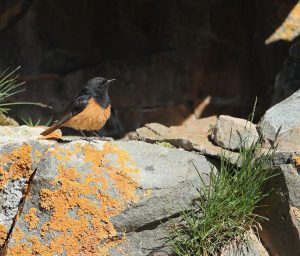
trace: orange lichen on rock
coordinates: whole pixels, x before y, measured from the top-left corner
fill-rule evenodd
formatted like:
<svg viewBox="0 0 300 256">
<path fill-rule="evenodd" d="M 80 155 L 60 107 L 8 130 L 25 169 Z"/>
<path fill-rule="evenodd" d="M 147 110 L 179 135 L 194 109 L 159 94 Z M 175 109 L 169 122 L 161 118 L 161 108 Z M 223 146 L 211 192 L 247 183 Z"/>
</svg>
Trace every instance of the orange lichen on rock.
<svg viewBox="0 0 300 256">
<path fill-rule="evenodd" d="M 0 191 L 9 181 L 16 180 L 22 178 L 29 179 L 32 173 L 32 158 L 31 154 L 32 152 L 32 148 L 30 145 L 24 144 L 18 148 L 14 149 L 11 153 L 7 153 L 2 155 L 0 155 Z"/>
<path fill-rule="evenodd" d="M 5 242 L 7 237 L 7 232 L 6 228 L 4 224 L 0 224 L 0 249 Z"/>
<path fill-rule="evenodd" d="M 116 190 L 119 192 L 125 202 L 131 201 L 135 203 L 138 199 L 135 190 L 138 185 L 136 181 L 129 175 L 131 174 L 135 174 L 139 171 L 134 165 L 134 163 L 131 159 L 127 151 L 121 150 L 115 145 L 109 143 L 105 143 L 102 151 L 95 150 L 92 146 L 88 145 L 84 146 L 85 161 L 88 161 L 92 163 L 92 168 L 94 172 L 101 172 L 102 169 L 101 164 L 107 168 L 107 173 L 110 177 Z M 105 155 L 109 154 L 113 154 L 117 156 L 118 167 L 111 165 L 109 160 L 105 159 Z"/>
<path fill-rule="evenodd" d="M 51 150 L 50 153 L 51 154 L 59 160 L 64 161 L 69 161 L 71 158 L 73 156 L 81 151 L 81 145 L 79 144 L 75 144 L 74 147 L 74 149 L 69 149 L 58 146 Z"/>
<path fill-rule="evenodd" d="M 16 255 L 20 252 L 21 248 L 30 248 L 32 255 L 60 255 L 64 254 L 69 256 L 86 255 L 108 255 L 109 249 L 116 246 L 124 240 L 123 236 L 119 237 L 110 219 L 123 211 L 126 204 L 137 201 L 138 197 L 136 194 L 137 182 L 130 175 L 138 172 L 137 171 L 127 152 L 120 149 L 117 146 L 105 143 L 102 151 L 90 145 L 84 145 L 76 144 L 73 150 L 66 151 L 58 147 L 52 154 L 59 160 L 71 159 L 73 157 L 78 157 L 77 153 L 83 152 L 84 156 L 83 160 L 87 167 L 84 172 L 78 172 L 77 166 L 71 167 L 65 167 L 63 163 L 59 164 L 57 168 L 58 175 L 50 182 L 51 188 L 42 188 L 39 193 L 40 200 L 39 204 L 45 214 L 47 211 L 50 219 L 38 224 L 38 229 L 40 233 L 39 237 L 30 236 L 8 248 L 8 255 Z M 118 164 L 115 166 L 106 156 L 110 154 L 116 155 Z"/>
<path fill-rule="evenodd" d="M 33 256 L 34 254 L 32 253 L 32 249 L 28 247 L 28 245 L 24 243 L 19 243 L 21 244 L 17 244 L 12 248 L 8 249 L 7 253 L 5 254 L 7 255 L 24 256 Z"/>
<path fill-rule="evenodd" d="M 30 230 L 38 227 L 37 226 L 37 225 L 39 221 L 39 219 L 36 215 L 37 209 L 35 208 L 30 208 L 28 214 L 27 213 L 24 217 L 24 221 L 27 223 L 29 231 Z"/>
<path fill-rule="evenodd" d="M 35 150 L 34 155 L 37 160 L 40 160 L 43 156 L 42 152 L 38 150 Z"/>
<path fill-rule="evenodd" d="M 292 157 L 292 159 L 296 167 L 300 167 L 300 157 L 295 155 Z"/>
<path fill-rule="evenodd" d="M 12 236 L 14 240 L 19 241 L 23 239 L 24 238 L 24 234 L 20 228 L 16 228 L 13 233 Z"/>
</svg>

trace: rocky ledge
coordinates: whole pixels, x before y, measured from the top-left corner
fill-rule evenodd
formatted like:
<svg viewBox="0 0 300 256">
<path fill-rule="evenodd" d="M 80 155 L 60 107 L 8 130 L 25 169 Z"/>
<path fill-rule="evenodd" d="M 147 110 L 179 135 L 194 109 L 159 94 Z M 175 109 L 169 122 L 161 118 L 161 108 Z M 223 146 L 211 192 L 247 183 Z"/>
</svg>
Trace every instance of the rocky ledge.
<svg viewBox="0 0 300 256">
<path fill-rule="evenodd" d="M 263 135 L 265 147 L 278 143 L 278 149 L 273 161 L 281 172 L 266 185 L 273 191 L 263 204 L 268 205 L 258 212 L 270 220 L 262 222 L 259 232 L 260 241 L 254 232 L 249 231 L 250 242 L 237 246 L 233 245 L 223 249 L 223 255 L 300 255 L 300 179 L 299 175 L 300 161 L 300 117 L 300 90 L 288 98 L 269 109 L 257 126 L 245 120 L 226 116 L 213 117 L 189 121 L 185 125 L 169 127 L 153 123 L 139 129 L 126 141 L 106 141 L 96 140 L 88 142 L 79 138 L 60 138 L 60 132 L 47 139 L 38 136 L 42 128 L 30 128 L 26 126 L 14 127 L 0 126 L 0 237 L 1 255 L 170 255 L 171 251 L 166 242 L 171 223 L 176 223 L 181 212 L 187 208 L 199 195 L 199 187 L 207 184 L 210 172 L 218 172 L 220 154 L 224 153 L 235 164 L 239 156 L 238 151 L 241 144 L 250 145 Z M 204 184 L 200 182 L 199 173 L 204 180 Z"/>
</svg>

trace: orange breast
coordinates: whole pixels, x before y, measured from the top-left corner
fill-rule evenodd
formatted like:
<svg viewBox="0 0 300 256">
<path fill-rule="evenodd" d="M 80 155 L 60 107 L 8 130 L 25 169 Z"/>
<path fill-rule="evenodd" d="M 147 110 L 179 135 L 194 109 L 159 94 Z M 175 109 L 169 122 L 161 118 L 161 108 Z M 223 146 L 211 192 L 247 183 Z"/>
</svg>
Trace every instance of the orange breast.
<svg viewBox="0 0 300 256">
<path fill-rule="evenodd" d="M 111 112 L 111 108 L 110 105 L 105 109 L 100 106 L 96 102 L 94 99 L 91 99 L 88 104 L 86 108 L 81 112 L 75 116 L 71 118 L 61 126 L 64 127 L 69 127 L 77 130 L 81 130 L 94 131 L 101 129 L 105 124 L 109 117 Z"/>
</svg>

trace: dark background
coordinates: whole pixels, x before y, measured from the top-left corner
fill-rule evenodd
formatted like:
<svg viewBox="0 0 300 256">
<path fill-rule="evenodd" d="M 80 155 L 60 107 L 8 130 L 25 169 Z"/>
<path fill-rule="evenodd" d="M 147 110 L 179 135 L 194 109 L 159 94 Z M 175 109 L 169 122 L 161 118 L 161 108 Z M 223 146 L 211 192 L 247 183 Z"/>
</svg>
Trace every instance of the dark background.
<svg viewBox="0 0 300 256">
<path fill-rule="evenodd" d="M 275 77 L 280 70 L 286 57 L 290 43 L 281 41 L 266 45 L 264 42 L 284 20 L 297 1 L 281 0 L 255 0 L 251 1 L 237 0 L 93 0 L 55 1 L 51 0 L 33 1 L 1 0 L 0 11 L 0 68 L 21 66 L 21 78 L 27 82 L 26 92 L 18 95 L 17 100 L 41 102 L 53 106 L 53 110 L 30 106 L 15 107 L 10 113 L 15 118 L 30 117 L 34 120 L 41 116 L 46 120 L 53 115 L 56 119 L 65 106 L 80 89 L 87 80 L 95 76 L 103 76 L 109 78 L 116 78 L 117 82 L 111 86 L 110 93 L 113 105 L 113 115 L 103 131 L 107 135 L 119 137 L 132 130 L 149 122 L 160 122 L 167 125 L 181 124 L 207 96 L 211 96 L 211 102 L 202 112 L 201 117 L 217 114 L 226 114 L 247 118 L 251 111 L 256 96 L 258 97 L 257 120 L 271 104 Z"/>
</svg>

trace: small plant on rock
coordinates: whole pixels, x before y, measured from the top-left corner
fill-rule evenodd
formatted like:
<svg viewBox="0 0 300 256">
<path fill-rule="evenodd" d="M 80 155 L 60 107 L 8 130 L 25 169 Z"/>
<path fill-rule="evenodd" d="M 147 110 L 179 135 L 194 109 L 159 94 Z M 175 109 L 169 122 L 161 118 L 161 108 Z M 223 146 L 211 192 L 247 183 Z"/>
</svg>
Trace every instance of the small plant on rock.
<svg viewBox="0 0 300 256">
<path fill-rule="evenodd" d="M 41 103 L 25 102 L 8 102 L 8 99 L 12 96 L 24 91 L 26 89 L 22 88 L 25 83 L 26 82 L 21 82 L 18 80 L 19 74 L 18 76 L 17 71 L 21 68 L 19 67 L 18 67 L 12 71 L 9 71 L 9 69 L 4 70 L 0 75 L 0 114 L 7 113 L 10 109 L 9 107 L 13 105 L 25 105 L 23 104 L 37 105 L 43 107 L 47 107 L 47 106 Z"/>
<path fill-rule="evenodd" d="M 224 153 L 221 157 L 221 164 L 219 173 L 211 172 L 209 183 L 205 183 L 202 177 L 200 177 L 201 187 L 198 200 L 188 209 L 181 216 L 181 223 L 172 226 L 170 237 L 168 241 L 176 255 L 185 256 L 207 256 L 218 255 L 225 246 L 238 239 L 245 241 L 245 235 L 248 230 L 256 225 L 258 220 L 265 218 L 254 213 L 260 202 L 267 194 L 263 190 L 266 181 L 274 175 L 274 169 L 272 166 L 272 157 L 275 152 L 276 148 L 273 148 L 266 152 L 257 156 L 256 155 L 260 147 L 260 141 L 252 144 L 249 148 L 241 147 L 239 152 L 240 156 L 235 164 L 231 164 L 228 157 Z"/>
<path fill-rule="evenodd" d="M 41 126 L 49 126 L 51 124 L 53 117 L 49 118 L 46 122 L 44 122 L 40 119 L 42 118 L 38 118 L 36 121 L 32 121 L 34 120 L 30 117 L 26 117 L 28 118 L 21 118 L 21 119 L 25 125 L 32 127 Z"/>
</svg>

